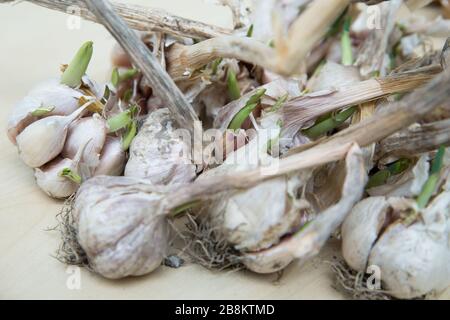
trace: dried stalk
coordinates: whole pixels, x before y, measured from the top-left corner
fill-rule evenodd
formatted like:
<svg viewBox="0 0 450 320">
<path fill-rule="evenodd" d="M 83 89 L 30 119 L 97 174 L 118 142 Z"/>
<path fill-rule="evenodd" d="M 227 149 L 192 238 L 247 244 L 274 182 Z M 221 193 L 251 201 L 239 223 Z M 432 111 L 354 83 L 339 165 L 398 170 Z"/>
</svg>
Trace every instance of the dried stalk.
<svg viewBox="0 0 450 320">
<path fill-rule="evenodd" d="M 206 40 L 191 46 L 187 46 L 179 44 L 175 44 L 169 48 L 166 56 L 168 67 L 168 71 L 172 78 L 176 81 L 182 80 L 190 77 L 193 71 L 200 68 L 219 57 L 226 58 L 235 58 L 239 60 L 258 65 L 275 72 L 281 71 L 275 63 L 275 50 L 256 40 L 249 38 L 243 38 L 232 36 L 225 36 Z"/>
<path fill-rule="evenodd" d="M 97 18 L 110 32 L 129 55 L 134 62 L 148 80 L 154 91 L 161 99 L 167 103 L 167 106 L 180 126 L 193 132 L 194 128 L 194 123 L 198 118 L 194 110 L 182 93 L 151 52 L 132 30 L 128 28 L 124 21 L 115 13 L 113 8 L 109 2 L 104 0 L 98 0 L 96 1 L 86 1 L 87 6 Z"/>
<path fill-rule="evenodd" d="M 282 110 L 284 119 L 283 128 L 293 128 L 300 129 L 302 125 L 315 118 L 323 114 L 348 106 L 355 105 L 382 98 L 391 94 L 409 91 L 418 87 L 433 78 L 434 75 L 442 70 L 441 66 L 435 65 L 413 71 L 392 75 L 384 78 L 376 79 L 371 79 L 343 87 L 336 90 L 322 94 L 319 93 L 306 95 L 296 98 L 285 104 Z"/>
<path fill-rule="evenodd" d="M 286 39 L 275 39 L 280 41 L 276 42 L 277 56 L 277 63 L 280 69 L 280 74 L 288 76 L 297 73 L 306 56 L 313 48 L 324 36 L 331 26 L 347 7 L 350 3 L 350 0 L 314 0 L 300 16 L 291 26 Z"/>
<path fill-rule="evenodd" d="M 437 149 L 442 145 L 450 146 L 450 119 L 414 126 L 389 137 L 381 141 L 380 142 L 377 147 L 376 156 L 379 159 L 388 156 L 397 156 L 397 157 L 414 155 L 432 151 Z"/>
<path fill-rule="evenodd" d="M 141 31 L 153 31 L 162 32 L 178 36 L 200 39 L 206 39 L 231 34 L 233 30 L 210 25 L 196 21 L 191 20 L 170 14 L 162 10 L 136 5 L 113 2 L 112 4 L 114 9 L 128 24 L 130 28 Z M 83 18 L 94 22 L 98 22 L 97 18 L 89 12 L 84 2 L 80 0 L 26 0 L 37 5 L 69 14 L 79 15 Z"/>
</svg>

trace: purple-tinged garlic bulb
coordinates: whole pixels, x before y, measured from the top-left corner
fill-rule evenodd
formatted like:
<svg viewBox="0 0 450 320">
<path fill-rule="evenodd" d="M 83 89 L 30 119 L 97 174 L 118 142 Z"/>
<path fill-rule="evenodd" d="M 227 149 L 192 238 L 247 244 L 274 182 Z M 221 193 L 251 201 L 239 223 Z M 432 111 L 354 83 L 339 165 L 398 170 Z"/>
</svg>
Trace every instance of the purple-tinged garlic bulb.
<svg viewBox="0 0 450 320">
<path fill-rule="evenodd" d="M 176 134 L 176 127 L 167 108 L 156 110 L 149 115 L 133 140 L 130 147 L 130 156 L 125 168 L 125 176 L 143 178 L 148 179 L 152 184 L 161 185 L 191 182 L 196 176 L 196 167 L 190 160 L 190 151 L 188 145 L 189 141 L 183 141 L 181 137 Z"/>
</svg>

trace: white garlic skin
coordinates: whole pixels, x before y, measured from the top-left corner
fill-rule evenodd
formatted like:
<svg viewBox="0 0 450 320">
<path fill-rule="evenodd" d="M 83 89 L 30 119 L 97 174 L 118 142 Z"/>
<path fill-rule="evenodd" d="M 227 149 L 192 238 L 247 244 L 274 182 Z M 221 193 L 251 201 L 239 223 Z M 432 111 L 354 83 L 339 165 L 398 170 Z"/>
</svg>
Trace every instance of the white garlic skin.
<svg viewBox="0 0 450 320">
<path fill-rule="evenodd" d="M 52 116 L 41 119 L 31 124 L 27 127 L 18 135 L 16 139 L 20 157 L 27 166 L 34 168 L 36 168 L 41 166 L 53 159 L 60 154 L 64 146 L 66 140 L 68 128 L 71 123 L 79 117 L 88 105 L 86 103 L 84 106 L 79 108 L 68 116 Z"/>
<path fill-rule="evenodd" d="M 7 128 L 8 138 L 15 144 L 17 135 L 25 129 L 29 125 L 39 119 L 39 117 L 30 114 L 38 108 L 55 108 L 44 116 L 61 115 L 68 115 L 75 111 L 79 106 L 78 101 L 82 94 L 78 91 L 60 83 L 60 79 L 50 79 L 35 87 L 20 101 L 15 105 L 9 117 Z"/>
<path fill-rule="evenodd" d="M 94 116 L 81 118 L 71 123 L 68 129 L 67 137 L 62 152 L 62 157 L 73 159 L 78 151 L 84 144 L 89 143 L 87 151 L 98 155 L 100 154 L 105 143 L 107 131 L 107 125 L 105 120 L 97 114 L 92 115 Z"/>
<path fill-rule="evenodd" d="M 418 223 L 407 228 L 400 224 L 396 224 L 392 226 L 383 234 L 374 247 L 369 258 L 369 265 L 373 265 L 378 266 L 381 270 L 381 280 L 385 289 L 392 295 L 398 298 L 405 299 L 416 298 L 434 291 L 439 292 L 445 290 L 450 284 L 450 252 L 448 240 L 448 230 L 447 235 L 443 235 L 439 238 L 435 238 L 422 223 Z"/>
<path fill-rule="evenodd" d="M 166 213 L 161 206 L 161 194 L 140 191 L 136 183 L 137 179 L 132 179 L 124 177 L 114 177 L 100 176 L 91 179 L 83 183 L 76 197 L 74 215 L 78 230 L 78 241 L 87 254 L 91 267 L 98 273 L 106 278 L 117 279 L 132 276 L 140 276 L 151 272 L 159 266 L 166 255 L 170 236 L 170 228 L 166 217 Z"/>
<path fill-rule="evenodd" d="M 169 110 L 166 108 L 153 111 L 145 121 L 131 144 L 129 152 L 130 156 L 125 168 L 125 176 L 142 178 L 146 178 L 153 184 L 158 185 L 162 185 L 191 182 L 196 176 L 196 167 L 188 157 L 190 151 L 186 143 L 181 139 L 176 136 L 174 126 Z"/>
<path fill-rule="evenodd" d="M 384 197 L 371 197 L 363 200 L 357 204 L 346 218 L 341 228 L 342 246 L 342 251 L 344 259 L 351 268 L 355 270 L 364 272 L 366 271 L 367 261 L 373 246 L 377 239 L 382 227 L 386 221 L 387 212 L 389 205 Z"/>
<path fill-rule="evenodd" d="M 35 169 L 35 175 L 36 181 L 38 185 L 45 193 L 51 197 L 61 199 L 66 198 L 76 192 L 80 185 L 65 177 L 62 177 L 58 174 L 65 168 L 69 168 L 76 172 L 77 166 L 72 160 L 65 158 L 60 158 L 60 157 L 53 160 L 42 167 Z"/>
</svg>

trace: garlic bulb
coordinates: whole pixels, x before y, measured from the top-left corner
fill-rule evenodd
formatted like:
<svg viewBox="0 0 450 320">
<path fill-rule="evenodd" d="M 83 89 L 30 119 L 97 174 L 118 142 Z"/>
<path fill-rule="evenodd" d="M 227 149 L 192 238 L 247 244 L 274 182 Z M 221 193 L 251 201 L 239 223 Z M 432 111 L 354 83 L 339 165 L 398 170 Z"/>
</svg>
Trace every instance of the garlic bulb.
<svg viewBox="0 0 450 320">
<path fill-rule="evenodd" d="M 99 162 L 95 170 L 94 174 L 95 176 L 102 175 L 114 176 L 118 176 L 122 174 L 125 166 L 126 160 L 126 154 L 123 150 L 121 144 L 120 139 L 116 137 L 107 136 L 100 157 Z"/>
<path fill-rule="evenodd" d="M 254 252 L 244 253 L 242 257 L 242 263 L 249 269 L 258 273 L 272 273 L 283 269 L 297 258 L 298 263 L 303 263 L 308 259 L 318 254 L 325 243 L 343 221 L 353 206 L 362 196 L 364 187 L 367 180 L 362 153 L 358 146 L 354 146 L 349 152 L 345 161 L 346 175 L 342 182 L 341 191 L 341 197 L 339 201 L 323 211 L 317 214 L 313 220 L 296 232 L 286 236 L 279 244 L 265 250 Z"/>
<path fill-rule="evenodd" d="M 223 237 L 238 250 L 245 251 L 256 251 L 267 248 L 279 242 L 281 237 L 301 225 L 302 219 L 301 210 L 306 210 L 308 206 L 305 202 L 298 198 L 297 194 L 306 183 L 311 173 L 309 171 L 299 175 L 285 176 L 272 179 L 244 191 L 233 192 L 222 198 L 215 200 L 208 206 L 206 219 L 218 225 Z M 276 160 L 267 154 L 263 147 L 267 145 L 260 145 L 259 137 L 255 137 L 249 144 L 230 154 L 222 165 L 206 172 L 199 177 L 200 181 L 208 177 L 245 171 L 256 168 L 259 163 L 268 165 Z M 253 158 L 248 155 L 253 155 L 259 159 Z"/>
<path fill-rule="evenodd" d="M 59 79 L 50 79 L 31 90 L 13 109 L 8 121 L 7 128 L 8 136 L 15 145 L 17 135 L 21 133 L 27 126 L 36 121 L 43 116 L 51 116 L 58 115 L 63 116 L 71 114 L 79 107 L 78 102 L 79 98 L 83 95 L 81 92 L 61 83 Z M 39 113 L 40 108 L 43 112 Z"/>
<path fill-rule="evenodd" d="M 107 278 L 116 279 L 131 276 L 138 276 L 151 272 L 160 265 L 167 252 L 170 233 L 170 229 L 166 217 L 166 211 L 161 203 L 162 195 L 160 188 L 148 186 L 148 182 L 136 179 L 120 177 L 108 177 L 102 176 L 93 178 L 84 183 L 78 191 L 74 209 L 74 216 L 78 233 L 78 241 L 86 253 L 91 267 L 98 273 Z"/>
<path fill-rule="evenodd" d="M 27 166 L 34 168 L 40 167 L 60 154 L 64 146 L 69 126 L 72 122 L 79 118 L 84 111 L 92 102 L 88 102 L 68 116 L 52 116 L 44 118 L 33 123 L 24 129 L 17 137 L 17 145 L 20 157 Z"/>
<path fill-rule="evenodd" d="M 165 108 L 156 110 L 149 115 L 133 140 L 130 147 L 130 155 L 125 170 L 125 176 L 144 178 L 148 179 L 152 183 L 156 185 L 163 184 L 184 183 L 192 181 L 196 176 L 196 167 L 191 161 L 189 157 L 189 149 L 187 143 L 177 136 L 172 118 L 168 109 Z"/>
<path fill-rule="evenodd" d="M 429 176 L 430 165 L 428 161 L 428 154 L 423 154 L 418 160 L 414 166 L 400 175 L 389 178 L 386 184 L 376 187 L 368 189 L 367 191 L 370 196 L 402 197 L 414 197 L 418 195 Z"/>
<path fill-rule="evenodd" d="M 318 74 L 310 79 L 307 86 L 311 92 L 317 92 L 327 90 L 352 84 L 361 81 L 361 77 L 359 72 L 357 68 L 349 66 L 345 66 L 331 61 L 327 61 Z"/>
<path fill-rule="evenodd" d="M 421 220 L 415 222 L 411 225 L 401 223 L 400 217 L 419 211 L 413 199 L 375 197 L 367 198 L 356 205 L 343 224 L 342 229 L 342 247 L 344 259 L 350 267 L 358 271 L 365 272 L 367 266 L 376 266 L 380 268 L 383 287 L 391 295 L 397 298 L 406 299 L 416 298 L 432 292 L 438 292 L 447 288 L 450 284 L 450 244 L 449 240 L 450 222 L 450 193 L 444 191 L 425 209 L 420 212 Z"/>
<path fill-rule="evenodd" d="M 395 297 L 403 299 L 409 299 L 421 296 L 431 292 L 440 292 L 450 286 L 450 215 L 450 193 L 444 192 L 433 201 L 428 208 L 421 212 L 425 222 L 418 222 L 408 227 L 400 223 L 393 224 L 382 235 L 373 248 L 368 261 L 369 265 L 377 265 L 381 270 L 381 280 L 386 290 Z"/>
<path fill-rule="evenodd" d="M 73 122 L 69 127 L 66 140 L 62 152 L 62 156 L 68 158 L 73 158 L 81 146 L 83 146 L 89 139 L 89 151 L 99 155 L 101 152 L 105 142 L 107 131 L 107 125 L 105 120 L 98 114 L 94 114 L 93 116 L 81 118 Z"/>
</svg>

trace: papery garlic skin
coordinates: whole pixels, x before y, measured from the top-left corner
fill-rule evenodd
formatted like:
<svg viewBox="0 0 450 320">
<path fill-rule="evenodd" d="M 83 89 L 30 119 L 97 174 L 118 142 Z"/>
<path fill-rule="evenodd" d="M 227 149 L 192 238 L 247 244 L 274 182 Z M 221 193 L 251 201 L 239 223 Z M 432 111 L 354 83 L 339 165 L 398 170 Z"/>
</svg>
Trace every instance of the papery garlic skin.
<svg viewBox="0 0 450 320">
<path fill-rule="evenodd" d="M 122 147 L 121 143 L 119 138 L 115 137 L 107 136 L 99 161 L 94 173 L 95 176 L 101 175 L 114 176 L 119 176 L 123 173 L 126 161 L 126 154 Z"/>
<path fill-rule="evenodd" d="M 60 79 L 50 79 L 35 87 L 19 102 L 15 105 L 9 117 L 7 129 L 9 139 L 15 144 L 17 135 L 21 133 L 26 127 L 41 118 L 30 114 L 38 108 L 55 108 L 44 116 L 62 115 L 61 116 L 72 114 L 79 106 L 78 103 L 79 98 L 83 95 L 82 93 L 65 85 L 59 83 Z"/>
<path fill-rule="evenodd" d="M 146 178 L 153 184 L 158 185 L 162 185 L 191 182 L 196 176 L 196 167 L 189 158 L 190 151 L 186 142 L 176 135 L 174 123 L 169 111 L 167 108 L 156 110 L 149 115 L 131 144 L 129 153 L 130 153 L 129 159 L 126 165 L 124 176 Z"/>
<path fill-rule="evenodd" d="M 107 131 L 107 125 L 105 120 L 98 114 L 94 114 L 93 116 L 81 118 L 75 121 L 69 126 L 66 140 L 62 152 L 62 156 L 68 158 L 73 158 L 79 149 L 79 148 L 89 142 L 88 151 L 99 155 L 100 154 L 105 143 Z"/>
<path fill-rule="evenodd" d="M 31 124 L 27 127 L 18 135 L 16 139 L 20 157 L 27 166 L 34 168 L 36 168 L 41 166 L 53 159 L 59 154 L 60 154 L 64 146 L 66 139 L 69 125 L 78 118 L 89 104 L 87 103 L 68 116 L 52 116 L 41 119 Z"/>
<path fill-rule="evenodd" d="M 66 198 L 76 192 L 80 185 L 76 183 L 65 177 L 59 175 L 63 169 L 67 168 L 71 169 L 75 171 L 77 167 L 71 159 L 63 158 L 56 158 L 42 167 L 35 169 L 35 176 L 37 184 L 45 193 L 51 197 L 61 199 Z"/>
<path fill-rule="evenodd" d="M 351 268 L 355 270 L 365 272 L 369 255 L 371 250 L 379 235 L 381 229 L 385 223 L 387 212 L 389 205 L 384 197 L 370 197 L 359 202 L 352 210 L 345 220 L 341 228 L 342 246 L 342 251 L 344 259 Z"/>
<path fill-rule="evenodd" d="M 107 278 L 116 279 L 132 276 L 138 276 L 146 274 L 156 269 L 161 263 L 167 253 L 170 234 L 170 228 L 166 216 L 166 212 L 161 204 L 162 194 L 157 192 L 144 192 L 143 189 L 139 190 L 139 180 L 130 178 L 101 176 L 92 178 L 83 184 L 77 194 L 74 209 L 74 217 L 77 224 L 78 236 L 78 241 L 86 253 L 91 267 L 98 273 Z"/>
<path fill-rule="evenodd" d="M 308 83 L 308 89 L 312 92 L 317 92 L 327 90 L 329 90 L 340 87 L 353 84 L 361 81 L 361 76 L 357 68 L 349 66 L 345 66 L 331 61 L 327 61 L 320 71 L 317 76 L 311 78 Z"/>
</svg>

